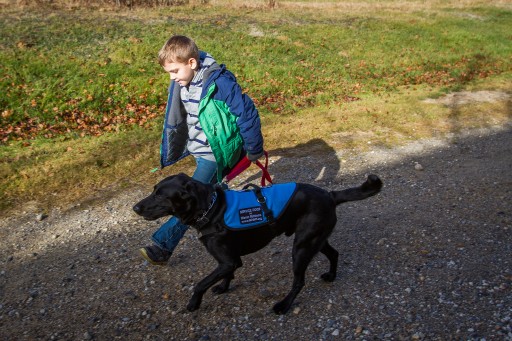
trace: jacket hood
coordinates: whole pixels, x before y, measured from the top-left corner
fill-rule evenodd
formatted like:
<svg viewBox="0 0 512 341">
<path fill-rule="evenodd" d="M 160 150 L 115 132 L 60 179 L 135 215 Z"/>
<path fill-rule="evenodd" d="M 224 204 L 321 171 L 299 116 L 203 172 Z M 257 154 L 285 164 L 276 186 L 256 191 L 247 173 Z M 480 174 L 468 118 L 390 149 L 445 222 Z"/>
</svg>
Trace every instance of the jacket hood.
<svg viewBox="0 0 512 341">
<path fill-rule="evenodd" d="M 203 51 L 200 51 L 200 63 L 202 67 L 204 66 L 207 68 L 204 72 L 203 79 L 207 81 L 207 83 L 203 85 L 203 89 L 208 86 L 211 83 L 212 79 L 211 81 L 212 75 L 214 79 L 218 78 L 219 73 L 218 75 L 217 71 L 221 70 L 224 66 L 225 65 L 219 65 L 213 57 L 207 53 Z"/>
</svg>

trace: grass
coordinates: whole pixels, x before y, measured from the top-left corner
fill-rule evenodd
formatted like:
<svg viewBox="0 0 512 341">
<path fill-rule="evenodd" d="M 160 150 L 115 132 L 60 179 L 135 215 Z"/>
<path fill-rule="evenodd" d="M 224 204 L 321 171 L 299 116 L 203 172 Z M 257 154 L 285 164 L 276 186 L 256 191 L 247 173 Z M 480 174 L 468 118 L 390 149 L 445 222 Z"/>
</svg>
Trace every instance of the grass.
<svg viewBox="0 0 512 341">
<path fill-rule="evenodd" d="M 0 87 L 1 131 L 0 162 L 0 189 L 3 199 L 0 208 L 8 208 L 29 197 L 45 207 L 78 199 L 102 189 L 130 186 L 134 183 L 153 181 L 161 175 L 148 172 L 158 165 L 158 145 L 168 79 L 156 62 L 156 52 L 172 33 L 191 35 L 201 48 L 209 52 L 236 74 L 240 84 L 256 102 L 262 118 L 267 150 L 288 147 L 319 137 L 337 148 L 364 148 L 369 142 L 389 146 L 458 129 L 496 124 L 510 119 L 511 113 L 506 103 L 482 104 L 454 109 L 422 102 L 424 98 L 440 96 L 448 91 L 490 89 L 511 92 L 512 38 L 509 28 L 512 21 L 512 10 L 502 2 L 492 5 L 479 1 L 466 1 L 402 2 L 366 0 L 356 6 L 342 2 L 279 2 L 275 11 L 246 5 L 239 1 L 201 6 L 194 3 L 187 6 L 126 11 L 59 10 L 3 8 L 0 20 Z M 180 165 L 185 171 L 192 166 L 189 160 Z M 179 170 L 174 166 L 167 173 Z"/>
</svg>

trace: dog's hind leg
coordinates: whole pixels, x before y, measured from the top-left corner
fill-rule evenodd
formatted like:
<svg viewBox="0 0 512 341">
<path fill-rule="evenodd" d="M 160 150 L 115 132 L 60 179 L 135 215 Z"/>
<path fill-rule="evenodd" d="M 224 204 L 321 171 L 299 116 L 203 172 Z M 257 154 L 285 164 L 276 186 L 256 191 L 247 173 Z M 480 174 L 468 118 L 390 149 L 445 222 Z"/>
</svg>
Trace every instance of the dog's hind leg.
<svg viewBox="0 0 512 341">
<path fill-rule="evenodd" d="M 321 248 L 320 252 L 324 254 L 328 259 L 330 263 L 330 266 L 329 271 L 321 275 L 321 277 L 324 281 L 331 282 L 336 278 L 338 262 L 339 254 L 337 250 L 335 249 L 326 241 L 323 247 Z"/>
</svg>

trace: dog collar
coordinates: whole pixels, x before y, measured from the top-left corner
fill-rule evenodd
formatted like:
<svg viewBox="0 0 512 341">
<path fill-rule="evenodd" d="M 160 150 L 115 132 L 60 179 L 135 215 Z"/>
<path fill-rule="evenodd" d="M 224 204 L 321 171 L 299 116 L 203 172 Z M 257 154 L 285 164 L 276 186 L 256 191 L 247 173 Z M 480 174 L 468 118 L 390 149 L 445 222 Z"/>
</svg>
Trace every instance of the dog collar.
<svg viewBox="0 0 512 341">
<path fill-rule="evenodd" d="M 195 227 L 199 229 L 208 223 L 209 223 L 209 219 L 206 217 L 215 203 L 217 198 L 217 193 L 216 190 L 213 194 L 211 203 L 210 204 L 208 208 L 203 214 L 201 217 L 196 220 Z"/>
</svg>

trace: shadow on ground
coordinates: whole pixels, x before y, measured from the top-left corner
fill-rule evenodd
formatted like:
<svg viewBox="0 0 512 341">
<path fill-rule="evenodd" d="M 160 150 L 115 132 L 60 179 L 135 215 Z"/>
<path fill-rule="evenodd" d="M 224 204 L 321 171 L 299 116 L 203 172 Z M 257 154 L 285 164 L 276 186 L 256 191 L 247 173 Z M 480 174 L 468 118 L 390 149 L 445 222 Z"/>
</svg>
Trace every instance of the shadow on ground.
<svg viewBox="0 0 512 341">
<path fill-rule="evenodd" d="M 340 168 L 340 163 L 335 150 L 322 139 L 314 139 L 302 144 L 288 148 L 281 148 L 269 151 L 270 158 L 278 159 L 270 164 L 269 170 L 275 183 L 292 182 L 306 182 L 310 183 L 314 182 L 329 183 L 337 180 L 338 175 Z M 248 183 L 260 183 L 261 173 L 260 171 L 241 182 L 241 185 Z"/>
</svg>

